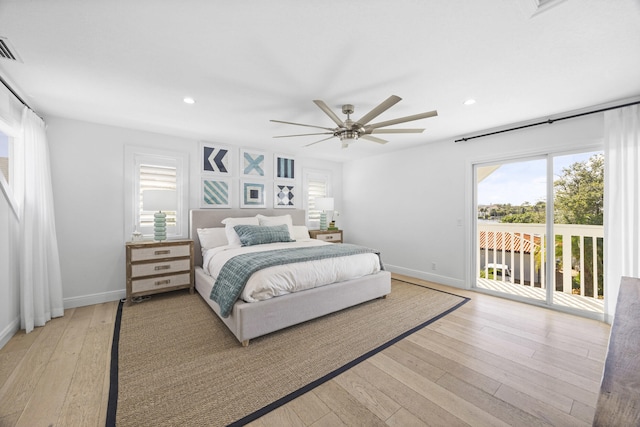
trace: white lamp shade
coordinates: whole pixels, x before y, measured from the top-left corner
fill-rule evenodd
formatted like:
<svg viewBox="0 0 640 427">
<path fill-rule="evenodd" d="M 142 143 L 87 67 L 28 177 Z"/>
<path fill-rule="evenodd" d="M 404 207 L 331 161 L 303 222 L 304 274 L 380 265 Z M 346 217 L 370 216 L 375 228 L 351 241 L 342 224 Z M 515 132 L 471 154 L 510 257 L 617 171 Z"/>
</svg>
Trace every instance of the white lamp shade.
<svg viewBox="0 0 640 427">
<path fill-rule="evenodd" d="M 330 211 L 334 209 L 334 199 L 330 197 L 327 197 L 323 198 L 316 198 L 315 201 L 315 207 L 316 209 L 326 211 Z"/>
<path fill-rule="evenodd" d="M 174 190 L 143 190 L 143 211 L 177 211 L 177 192 Z"/>
</svg>

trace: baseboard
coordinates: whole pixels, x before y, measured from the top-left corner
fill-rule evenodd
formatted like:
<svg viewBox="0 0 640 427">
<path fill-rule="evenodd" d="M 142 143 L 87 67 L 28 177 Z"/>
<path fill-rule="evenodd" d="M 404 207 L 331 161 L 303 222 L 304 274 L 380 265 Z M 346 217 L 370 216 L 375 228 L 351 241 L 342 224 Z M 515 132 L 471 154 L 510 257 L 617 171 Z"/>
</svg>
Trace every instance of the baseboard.
<svg viewBox="0 0 640 427">
<path fill-rule="evenodd" d="M 3 348 L 19 329 L 20 323 L 20 318 L 16 317 L 0 334 L 0 348 Z"/>
<path fill-rule="evenodd" d="M 418 270 L 410 269 L 385 263 L 385 269 L 393 273 L 401 274 L 424 280 L 425 280 L 440 284 L 454 287 L 462 289 L 468 289 L 464 281 L 460 279 L 455 279 L 447 276 L 443 276 Z"/>
<path fill-rule="evenodd" d="M 85 306 L 104 303 L 106 302 L 117 301 L 121 299 L 126 297 L 126 292 L 123 288 L 122 290 L 106 292 L 102 293 L 68 298 L 65 298 L 63 302 L 65 310 L 66 309 Z"/>
</svg>

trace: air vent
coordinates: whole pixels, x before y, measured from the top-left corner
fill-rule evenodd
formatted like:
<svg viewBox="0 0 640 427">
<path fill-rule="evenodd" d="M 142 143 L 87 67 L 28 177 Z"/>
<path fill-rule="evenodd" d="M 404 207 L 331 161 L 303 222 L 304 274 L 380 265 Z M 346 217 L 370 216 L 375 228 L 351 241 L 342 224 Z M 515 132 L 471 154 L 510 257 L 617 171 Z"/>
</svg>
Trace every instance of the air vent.
<svg viewBox="0 0 640 427">
<path fill-rule="evenodd" d="M 0 58 L 19 62 L 23 62 L 11 44 L 6 38 L 0 37 Z"/>
</svg>

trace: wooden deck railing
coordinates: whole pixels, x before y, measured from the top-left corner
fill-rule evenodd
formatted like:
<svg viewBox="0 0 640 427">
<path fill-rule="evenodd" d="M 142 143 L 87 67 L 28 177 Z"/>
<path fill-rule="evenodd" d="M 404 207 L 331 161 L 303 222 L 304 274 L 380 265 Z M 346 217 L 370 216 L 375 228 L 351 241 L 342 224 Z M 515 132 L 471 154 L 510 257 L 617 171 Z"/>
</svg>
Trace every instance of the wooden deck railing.
<svg viewBox="0 0 640 427">
<path fill-rule="evenodd" d="M 477 271 L 481 272 L 481 277 L 489 278 L 492 273 L 488 267 L 492 264 L 501 264 L 509 267 L 511 276 L 504 274 L 500 277 L 494 276 L 494 280 L 510 281 L 522 285 L 546 288 L 546 224 L 496 223 L 479 222 L 478 226 Z M 566 293 L 571 294 L 573 277 L 578 272 L 581 296 L 602 297 L 602 283 L 599 283 L 599 275 L 603 268 L 602 260 L 598 256 L 598 239 L 604 239 L 603 226 L 568 224 L 558 224 L 554 226 L 555 242 L 561 241 L 561 245 L 556 250 L 556 266 L 552 266 L 557 274 L 552 275 L 552 287 Z M 586 292 L 585 274 L 585 265 L 592 265 L 592 289 Z M 574 251 L 572 237 L 577 239 L 579 251 Z M 590 240 L 591 251 L 585 251 L 586 243 Z M 556 280 L 561 281 L 561 286 L 556 288 Z"/>
</svg>

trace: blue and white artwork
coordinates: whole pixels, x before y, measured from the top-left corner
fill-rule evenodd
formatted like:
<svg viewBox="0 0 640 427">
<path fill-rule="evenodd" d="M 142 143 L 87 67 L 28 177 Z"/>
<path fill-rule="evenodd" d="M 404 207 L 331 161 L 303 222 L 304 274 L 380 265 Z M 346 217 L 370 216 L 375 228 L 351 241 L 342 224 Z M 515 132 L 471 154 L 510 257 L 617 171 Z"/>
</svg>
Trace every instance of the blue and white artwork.
<svg viewBox="0 0 640 427">
<path fill-rule="evenodd" d="M 275 179 L 288 179 L 295 180 L 295 160 L 292 156 L 274 155 L 274 161 Z"/>
<path fill-rule="evenodd" d="M 202 173 L 231 176 L 232 171 L 230 167 L 231 163 L 231 150 L 227 147 L 202 142 L 201 147 Z"/>
<path fill-rule="evenodd" d="M 201 207 L 218 208 L 230 208 L 230 184 L 229 180 L 219 179 L 202 178 L 202 186 Z"/>
<path fill-rule="evenodd" d="M 242 181 L 241 186 L 242 194 L 241 192 L 240 208 L 262 208 L 266 207 L 265 190 L 265 184 L 261 182 L 249 181 Z"/>
<path fill-rule="evenodd" d="M 241 168 L 241 174 L 244 176 L 265 177 L 265 171 L 266 167 L 265 160 L 265 154 L 258 151 L 242 149 L 240 154 Z"/>
<path fill-rule="evenodd" d="M 294 185 L 290 184 L 280 184 L 276 183 L 274 190 L 275 197 L 274 206 L 276 208 L 295 208 L 294 193 Z"/>
</svg>

